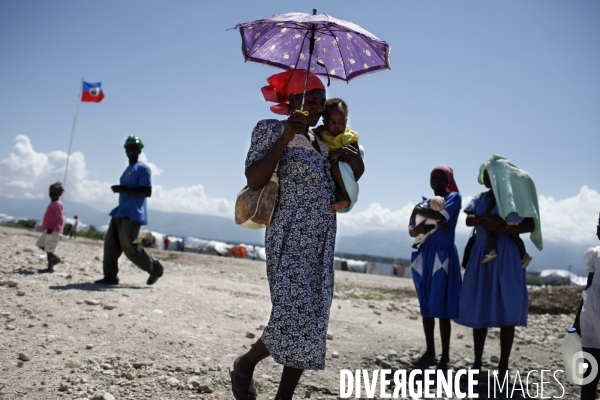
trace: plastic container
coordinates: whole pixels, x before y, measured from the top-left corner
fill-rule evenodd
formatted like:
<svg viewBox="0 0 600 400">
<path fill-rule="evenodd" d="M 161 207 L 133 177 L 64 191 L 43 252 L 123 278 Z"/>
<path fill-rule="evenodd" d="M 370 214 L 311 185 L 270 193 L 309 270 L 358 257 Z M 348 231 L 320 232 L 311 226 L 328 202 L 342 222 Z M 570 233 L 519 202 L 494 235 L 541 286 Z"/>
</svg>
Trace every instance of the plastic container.
<svg viewBox="0 0 600 400">
<path fill-rule="evenodd" d="M 561 348 L 567 381 L 573 384 L 579 384 L 582 378 L 583 372 L 581 364 L 584 360 L 580 358 L 575 359 L 574 357 L 576 353 L 582 351 L 581 338 L 577 333 L 575 328 L 568 328 L 565 336 L 562 342 Z M 577 381 L 574 379 L 577 378 Z"/>
</svg>

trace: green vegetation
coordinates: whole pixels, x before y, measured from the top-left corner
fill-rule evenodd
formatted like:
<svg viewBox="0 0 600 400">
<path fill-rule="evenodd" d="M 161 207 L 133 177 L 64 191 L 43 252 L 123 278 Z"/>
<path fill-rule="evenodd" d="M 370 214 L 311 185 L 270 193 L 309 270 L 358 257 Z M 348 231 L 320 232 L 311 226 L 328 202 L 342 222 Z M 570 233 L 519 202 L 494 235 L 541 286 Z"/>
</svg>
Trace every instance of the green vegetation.
<svg viewBox="0 0 600 400">
<path fill-rule="evenodd" d="M 95 229 L 95 227 L 91 226 L 90 229 L 84 232 L 77 232 L 77 237 L 81 237 L 90 239 L 95 240 L 104 240 L 105 238 L 105 233 L 100 232 Z"/>
</svg>

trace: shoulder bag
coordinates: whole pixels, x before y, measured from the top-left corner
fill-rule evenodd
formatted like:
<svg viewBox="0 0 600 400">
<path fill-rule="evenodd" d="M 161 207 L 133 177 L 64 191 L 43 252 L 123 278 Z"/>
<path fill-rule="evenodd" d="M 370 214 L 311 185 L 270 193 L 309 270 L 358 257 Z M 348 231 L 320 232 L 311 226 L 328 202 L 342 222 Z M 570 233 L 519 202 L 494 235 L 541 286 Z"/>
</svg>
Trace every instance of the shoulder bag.
<svg viewBox="0 0 600 400">
<path fill-rule="evenodd" d="M 256 191 L 252 191 L 246 186 L 238 193 L 235 205 L 235 222 L 242 227 L 250 229 L 259 229 L 267 227 L 271 222 L 279 192 L 279 182 L 277 173 L 278 165 L 277 165 L 268 183 L 262 188 Z"/>
</svg>

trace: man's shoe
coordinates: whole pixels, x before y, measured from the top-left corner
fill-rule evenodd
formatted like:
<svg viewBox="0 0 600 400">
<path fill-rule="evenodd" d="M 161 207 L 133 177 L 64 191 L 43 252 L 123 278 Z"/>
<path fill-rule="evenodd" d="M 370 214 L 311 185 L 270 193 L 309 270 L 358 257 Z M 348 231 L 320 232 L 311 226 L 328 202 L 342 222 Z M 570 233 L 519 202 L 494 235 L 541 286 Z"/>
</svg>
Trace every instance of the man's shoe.
<svg viewBox="0 0 600 400">
<path fill-rule="evenodd" d="M 119 283 L 119 279 L 115 277 L 116 278 L 108 278 L 104 277 L 104 278 L 94 281 L 95 284 L 106 285 L 118 285 Z"/>
<path fill-rule="evenodd" d="M 157 261 L 154 262 L 154 263 L 152 272 L 147 281 L 147 285 L 153 285 L 163 274 L 164 269 L 162 265 Z"/>
</svg>

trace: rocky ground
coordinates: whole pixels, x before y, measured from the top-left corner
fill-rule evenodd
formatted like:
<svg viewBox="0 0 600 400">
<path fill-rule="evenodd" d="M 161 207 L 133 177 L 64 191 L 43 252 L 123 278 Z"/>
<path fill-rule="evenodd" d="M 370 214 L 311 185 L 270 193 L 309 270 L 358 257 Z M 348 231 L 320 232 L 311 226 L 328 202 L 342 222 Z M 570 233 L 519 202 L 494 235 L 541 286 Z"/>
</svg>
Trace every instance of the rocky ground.
<svg viewBox="0 0 600 400">
<path fill-rule="evenodd" d="M 101 277 L 102 242 L 83 239 L 61 241 L 57 254 L 64 260 L 52 275 L 34 273 L 46 265 L 45 254 L 34 246 L 39 233 L 28 230 L 0 227 L 0 399 L 231 399 L 228 369 L 238 355 L 246 351 L 259 336 L 271 309 L 264 262 L 177 252 L 152 251 L 153 256 L 162 260 L 166 273 L 152 288 L 145 285 L 147 275 L 122 257 L 119 286 L 107 288 L 91 284 Z M 384 367 L 410 369 L 409 362 L 425 350 L 417 301 L 411 280 L 338 271 L 330 324 L 326 371 L 306 371 L 296 392 L 296 398 L 339 399 L 341 369 L 378 369 Z M 561 369 L 560 344 L 565 329 L 571 322 L 581 288 L 530 290 L 532 307 L 528 328 L 517 328 L 511 366 L 514 381 L 517 370 L 524 377 L 529 370 Z M 471 331 L 453 323 L 451 363 L 454 369 L 467 368 L 473 360 Z M 281 367 L 268 358 L 258 366 L 255 377 L 260 399 L 274 399 Z M 499 354 L 499 330 L 490 328 L 485 351 L 486 369 L 492 368 Z M 563 389 L 552 379 L 546 378 L 544 397 L 561 396 Z M 565 399 L 577 398 L 578 387 L 565 383 Z M 529 382 L 540 382 L 539 374 L 533 373 Z"/>
</svg>

